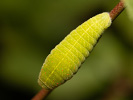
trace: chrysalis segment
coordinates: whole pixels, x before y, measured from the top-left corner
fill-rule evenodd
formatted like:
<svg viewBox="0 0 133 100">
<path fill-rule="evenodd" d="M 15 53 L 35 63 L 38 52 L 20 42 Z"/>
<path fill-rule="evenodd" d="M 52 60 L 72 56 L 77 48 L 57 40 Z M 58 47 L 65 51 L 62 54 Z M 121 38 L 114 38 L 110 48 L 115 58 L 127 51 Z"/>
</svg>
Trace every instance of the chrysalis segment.
<svg viewBox="0 0 133 100">
<path fill-rule="evenodd" d="M 85 60 L 89 55 L 89 54 L 92 50 L 94 45 L 96 44 L 98 39 L 101 35 L 103 31 L 111 25 L 111 20 L 109 14 L 110 13 L 104 12 L 106 13 L 102 13 L 91 18 L 78 27 L 74 30 L 62 41 L 53 49 L 46 59 L 42 67 L 39 77 L 38 81 L 42 88 L 51 89 L 52 89 L 58 86 L 63 83 L 67 80 L 71 78 L 77 71 L 78 69 Z"/>
</svg>

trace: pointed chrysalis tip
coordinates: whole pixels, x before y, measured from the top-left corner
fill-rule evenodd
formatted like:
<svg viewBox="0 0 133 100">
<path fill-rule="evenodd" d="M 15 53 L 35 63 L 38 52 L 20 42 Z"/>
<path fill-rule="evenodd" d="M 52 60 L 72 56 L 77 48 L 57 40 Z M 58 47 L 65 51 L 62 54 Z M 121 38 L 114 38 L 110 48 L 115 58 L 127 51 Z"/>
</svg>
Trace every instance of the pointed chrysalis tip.
<svg viewBox="0 0 133 100">
<path fill-rule="evenodd" d="M 112 23 L 112 19 L 109 12 L 102 12 L 107 14 L 108 23 L 107 27 L 109 27 Z"/>
</svg>

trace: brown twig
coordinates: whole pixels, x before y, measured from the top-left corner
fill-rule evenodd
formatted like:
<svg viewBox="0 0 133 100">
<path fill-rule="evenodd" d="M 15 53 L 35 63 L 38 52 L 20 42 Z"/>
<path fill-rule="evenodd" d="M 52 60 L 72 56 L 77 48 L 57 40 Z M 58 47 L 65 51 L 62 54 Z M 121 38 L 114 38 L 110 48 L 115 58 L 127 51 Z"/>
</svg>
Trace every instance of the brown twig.
<svg viewBox="0 0 133 100">
<path fill-rule="evenodd" d="M 42 100 L 47 97 L 47 95 L 52 91 L 50 90 L 43 89 L 39 91 L 31 100 Z"/>
<path fill-rule="evenodd" d="M 125 8 L 123 0 L 119 0 L 121 1 L 109 12 L 111 13 L 109 13 L 112 20 L 112 21 L 116 19 L 117 17 Z"/>
</svg>

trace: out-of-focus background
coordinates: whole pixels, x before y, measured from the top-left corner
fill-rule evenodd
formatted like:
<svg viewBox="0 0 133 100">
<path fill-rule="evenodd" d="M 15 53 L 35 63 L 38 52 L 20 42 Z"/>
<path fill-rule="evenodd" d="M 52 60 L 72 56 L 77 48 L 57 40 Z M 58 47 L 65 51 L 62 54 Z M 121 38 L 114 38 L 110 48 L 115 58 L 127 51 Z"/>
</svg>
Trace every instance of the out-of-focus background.
<svg viewBox="0 0 133 100">
<path fill-rule="evenodd" d="M 68 34 L 79 25 L 91 17 L 99 13 L 109 11 L 120 1 L 118 0 L 0 0 L 0 100 L 29 100 L 42 88 L 38 85 L 37 81 L 40 69 L 46 57 L 55 46 Z M 54 90 L 48 97 L 46 100 L 133 100 L 133 22 L 129 18 L 126 9 L 113 23 L 111 27 L 106 30 L 103 35 L 99 42 L 78 72 L 73 78 Z"/>
</svg>

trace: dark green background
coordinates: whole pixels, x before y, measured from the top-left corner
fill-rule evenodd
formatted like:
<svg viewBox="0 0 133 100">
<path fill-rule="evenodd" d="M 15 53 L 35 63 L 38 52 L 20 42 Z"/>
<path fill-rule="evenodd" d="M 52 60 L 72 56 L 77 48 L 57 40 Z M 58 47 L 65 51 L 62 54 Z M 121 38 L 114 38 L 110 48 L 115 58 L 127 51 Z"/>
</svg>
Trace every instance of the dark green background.
<svg viewBox="0 0 133 100">
<path fill-rule="evenodd" d="M 0 0 L 0 100 L 30 100 L 41 88 L 37 82 L 38 76 L 42 65 L 46 57 L 53 48 L 68 34 L 79 25 L 91 17 L 99 13 L 105 12 L 109 12 L 120 0 Z M 133 23 L 128 17 L 126 10 L 112 23 L 112 26 L 105 31 L 102 37 L 99 42 L 96 46 L 93 51 L 82 66 L 76 75 L 70 80 L 61 86 L 57 88 L 48 96 L 47 100 L 104 100 L 104 98 L 109 98 L 107 100 L 133 100 L 132 92 L 133 94 L 133 46 Z"/>
</svg>

